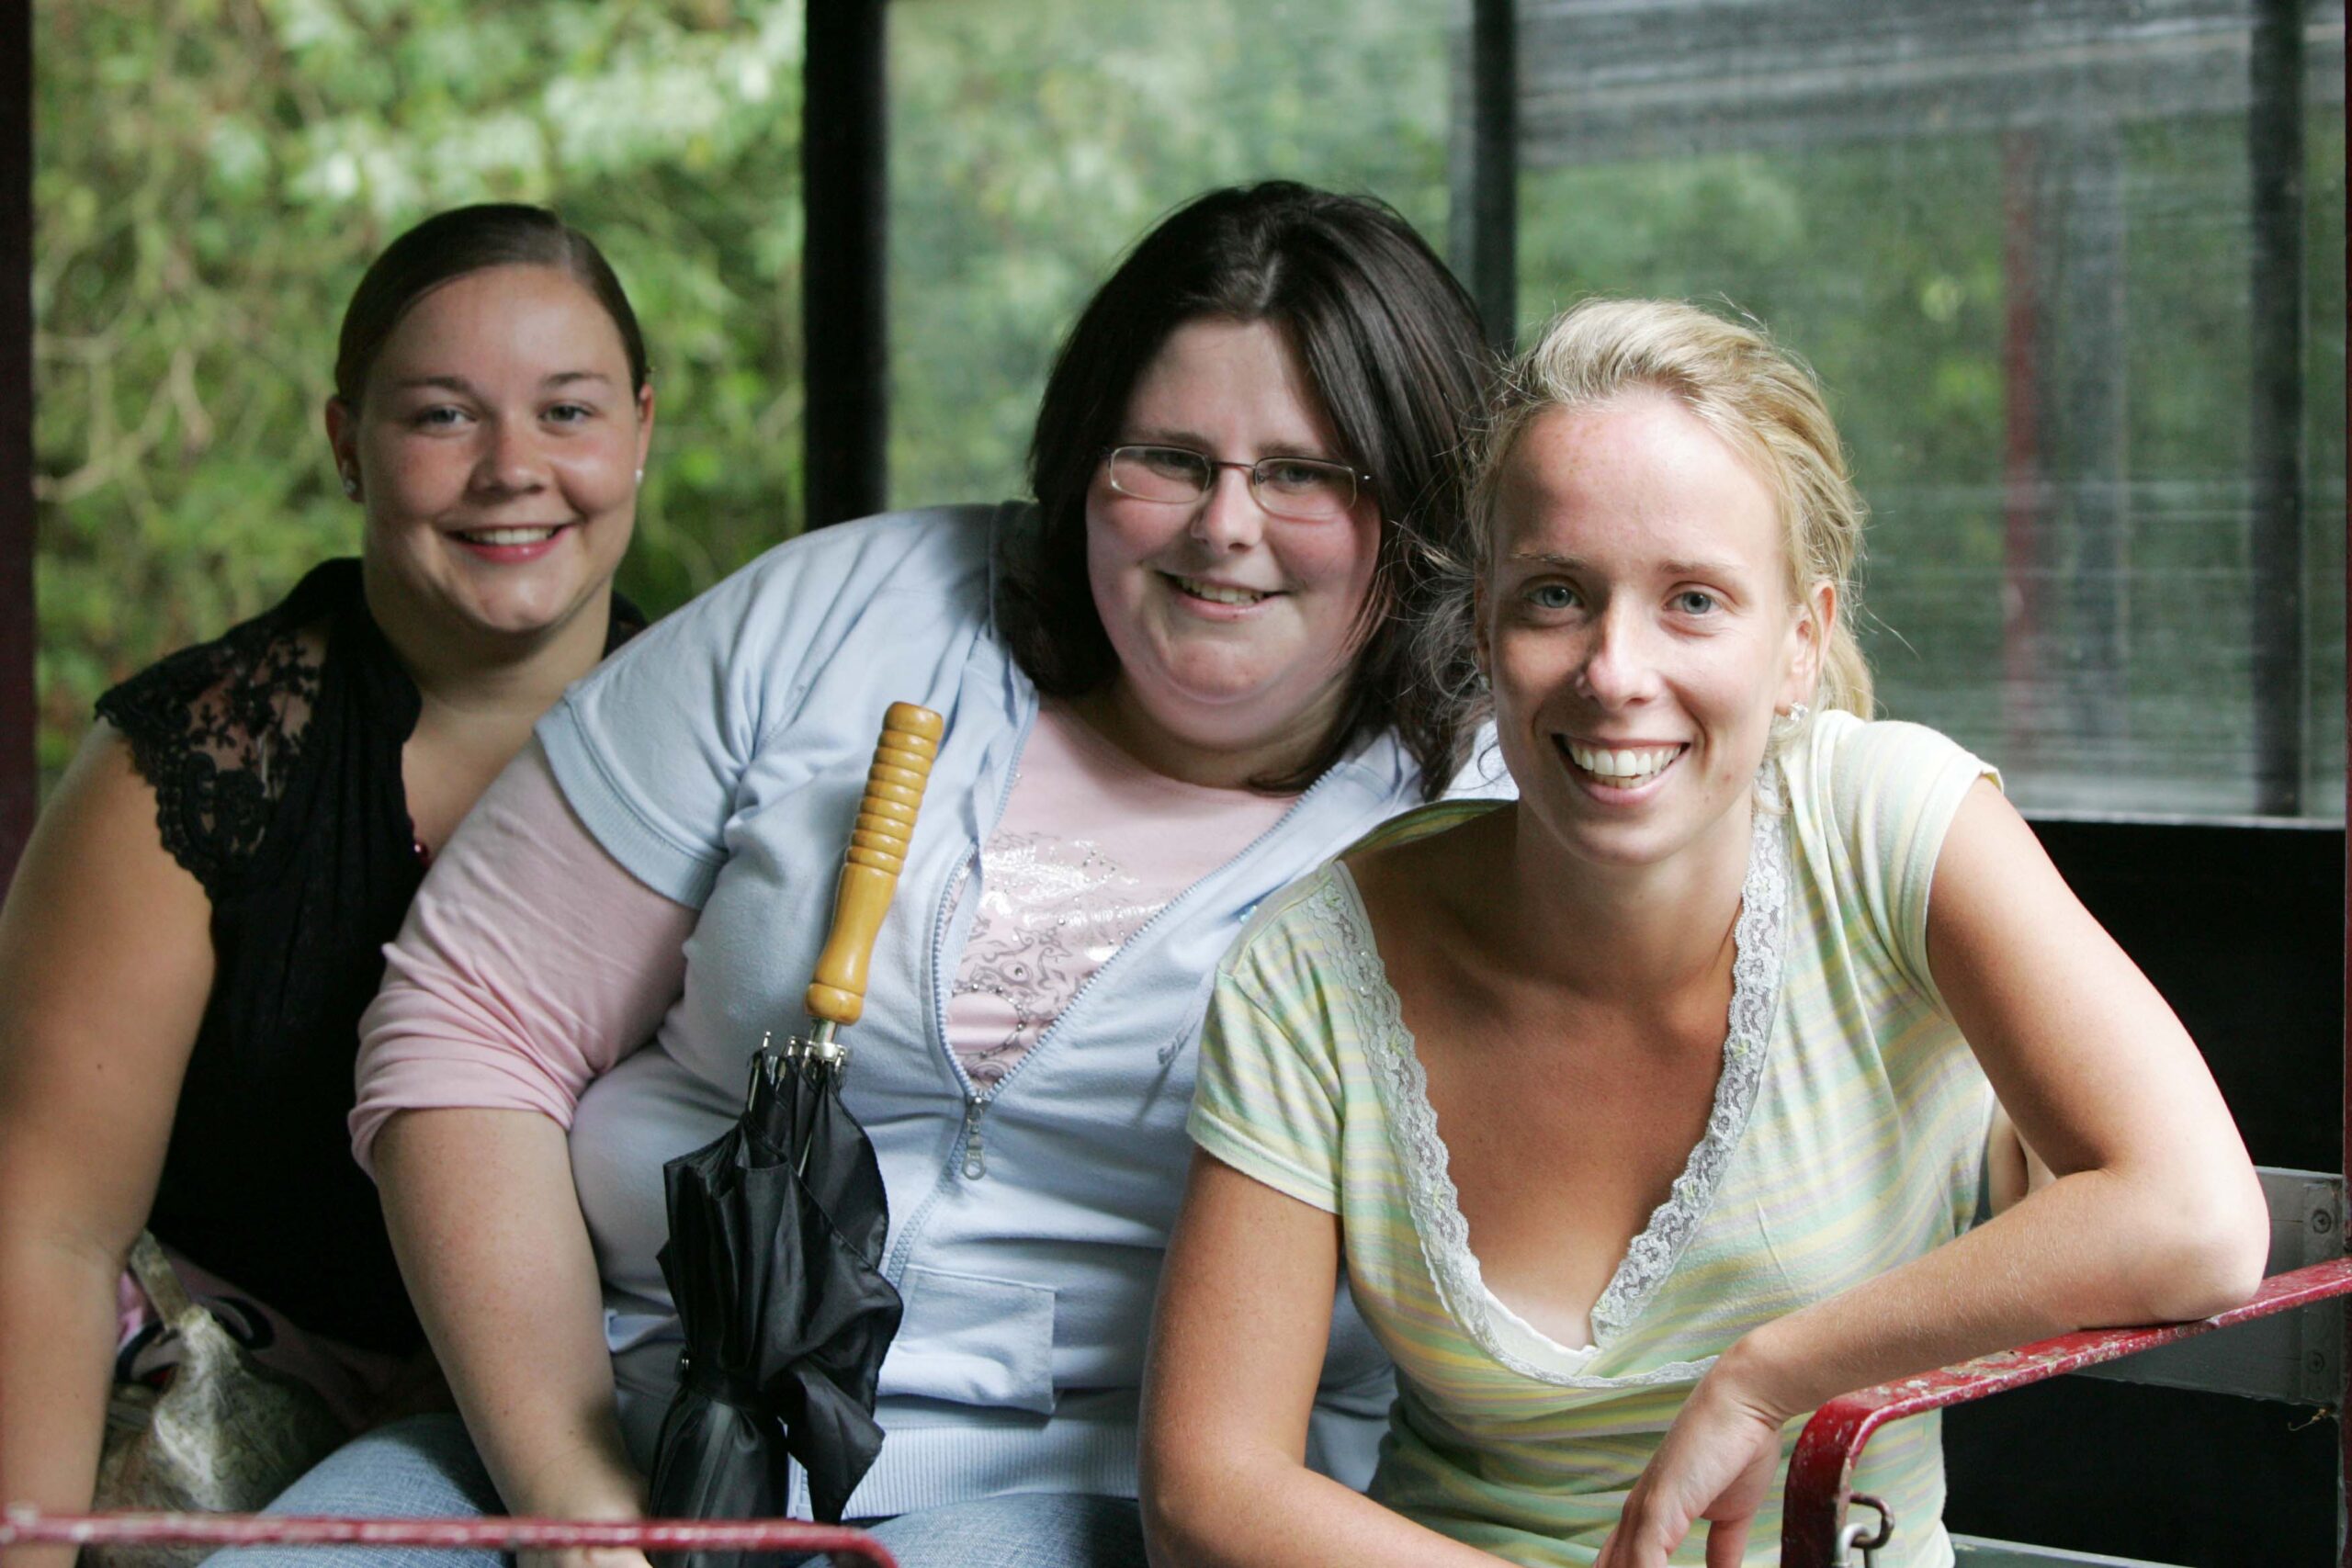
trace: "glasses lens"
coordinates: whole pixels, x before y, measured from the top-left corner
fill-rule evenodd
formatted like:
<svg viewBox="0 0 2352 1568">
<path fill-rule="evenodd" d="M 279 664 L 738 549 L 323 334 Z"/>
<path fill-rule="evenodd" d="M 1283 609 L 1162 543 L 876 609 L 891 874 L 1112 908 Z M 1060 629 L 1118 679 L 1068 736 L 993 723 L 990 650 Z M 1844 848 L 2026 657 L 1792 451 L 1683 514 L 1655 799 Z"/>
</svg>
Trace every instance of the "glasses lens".
<svg viewBox="0 0 2352 1568">
<path fill-rule="evenodd" d="M 1262 460 L 1252 468 L 1252 488 L 1261 506 L 1271 513 L 1300 520 L 1326 520 L 1344 515 L 1353 507 L 1357 494 L 1356 474 L 1342 466 L 1306 459 L 1274 457 Z"/>
<path fill-rule="evenodd" d="M 1206 457 L 1182 448 L 1139 446 L 1114 448 L 1108 461 L 1108 477 L 1115 491 L 1140 499 L 1165 502 L 1184 502 L 1197 499 L 1208 489 L 1210 469 Z"/>
</svg>

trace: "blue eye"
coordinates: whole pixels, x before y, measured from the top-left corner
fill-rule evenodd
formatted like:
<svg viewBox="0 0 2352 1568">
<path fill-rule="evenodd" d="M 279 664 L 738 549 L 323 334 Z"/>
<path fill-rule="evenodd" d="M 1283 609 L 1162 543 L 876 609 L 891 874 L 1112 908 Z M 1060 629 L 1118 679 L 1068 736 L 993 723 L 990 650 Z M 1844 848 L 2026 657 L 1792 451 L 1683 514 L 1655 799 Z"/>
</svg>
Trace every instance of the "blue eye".
<svg viewBox="0 0 2352 1568">
<path fill-rule="evenodd" d="M 566 402 L 550 408 L 545 416 L 559 423 L 579 423 L 593 417 L 595 411 L 586 405 L 575 402 Z"/>
<path fill-rule="evenodd" d="M 1687 615 L 1702 615 L 1712 614 L 1719 607 L 1716 596 L 1707 592 L 1694 589 L 1683 591 L 1676 595 L 1673 601 L 1675 608 Z"/>
<path fill-rule="evenodd" d="M 1563 583 L 1546 583 L 1538 585 L 1529 590 L 1527 595 L 1528 602 L 1536 608 L 1546 610 L 1564 610 L 1575 607 L 1577 601 L 1575 592 Z"/>
</svg>

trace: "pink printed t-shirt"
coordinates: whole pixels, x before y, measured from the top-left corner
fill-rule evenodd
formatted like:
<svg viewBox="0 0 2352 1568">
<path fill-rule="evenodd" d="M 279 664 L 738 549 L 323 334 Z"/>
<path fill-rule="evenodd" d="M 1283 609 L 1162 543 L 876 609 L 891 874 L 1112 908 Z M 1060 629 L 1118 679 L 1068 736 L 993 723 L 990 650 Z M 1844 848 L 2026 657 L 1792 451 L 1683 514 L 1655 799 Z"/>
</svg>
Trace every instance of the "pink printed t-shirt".
<svg viewBox="0 0 2352 1568">
<path fill-rule="evenodd" d="M 1092 730 L 1062 701 L 1045 702 L 1023 749 L 1003 817 L 981 848 L 979 874 L 961 896 L 978 895 L 947 1012 L 948 1043 L 977 1094 L 991 1094 L 1045 1033 L 1077 993 L 1127 940 L 1193 884 L 1235 857 L 1284 815 L 1297 797 L 1188 784 L 1152 772 Z"/>
</svg>

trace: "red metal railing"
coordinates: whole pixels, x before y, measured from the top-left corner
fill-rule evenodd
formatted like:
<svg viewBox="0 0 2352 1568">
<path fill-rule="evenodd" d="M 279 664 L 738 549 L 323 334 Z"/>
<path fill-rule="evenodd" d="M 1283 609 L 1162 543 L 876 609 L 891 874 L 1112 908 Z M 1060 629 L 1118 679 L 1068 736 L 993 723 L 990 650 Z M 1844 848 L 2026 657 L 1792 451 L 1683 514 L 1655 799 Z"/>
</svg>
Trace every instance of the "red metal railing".
<svg viewBox="0 0 2352 1568">
<path fill-rule="evenodd" d="M 2073 1371 L 2352 1292 L 2352 1258 L 2336 1258 L 2271 1277 L 2246 1304 L 2211 1318 L 2190 1324 L 2074 1333 L 1850 1393 L 1820 1407 L 1803 1430 L 1789 1469 L 1784 1497 L 1781 1568 L 1844 1568 L 1840 1535 L 1845 1530 L 1854 1464 L 1869 1438 L 1887 1423 L 1943 1406 L 1965 1403 Z"/>
<path fill-rule="evenodd" d="M 793 1520 L 586 1522 L 539 1518 L 387 1519 L 256 1515 L 148 1514 L 50 1515 L 14 1506 L 0 1515 L 0 1548 L 31 1544 L 253 1545 L 359 1545 L 522 1550 L 572 1548 L 632 1548 L 648 1551 L 696 1550 L 835 1553 L 837 1561 L 861 1561 L 878 1568 L 897 1568 L 888 1550 L 862 1530 Z"/>
</svg>

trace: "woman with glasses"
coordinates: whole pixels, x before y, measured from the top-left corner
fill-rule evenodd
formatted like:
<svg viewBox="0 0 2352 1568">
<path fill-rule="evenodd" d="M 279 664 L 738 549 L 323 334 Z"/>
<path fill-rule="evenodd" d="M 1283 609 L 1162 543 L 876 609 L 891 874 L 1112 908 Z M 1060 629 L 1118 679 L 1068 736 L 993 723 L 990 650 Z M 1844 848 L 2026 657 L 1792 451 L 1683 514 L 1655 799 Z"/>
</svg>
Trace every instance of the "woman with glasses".
<svg viewBox="0 0 2352 1568">
<path fill-rule="evenodd" d="M 679 1337 L 655 1257 L 666 1235 L 662 1166 L 727 1128 L 761 1035 L 806 1031 L 801 998 L 879 716 L 899 698 L 944 713 L 947 726 L 892 912 L 882 931 L 845 1098 L 873 1137 L 890 1201 L 888 1271 L 905 1310 L 880 1385 L 881 1457 L 849 1502 L 907 1565 L 1140 1563 L 1135 1425 L 1149 1303 L 1183 1171 L 1194 1040 L 1214 964 L 1259 902 L 1388 815 L 1444 792 L 1468 750 L 1457 711 L 1416 687 L 1405 629 L 1425 602 L 1431 554 L 1457 546 L 1463 502 L 1453 463 L 1482 392 L 1487 358 L 1472 305 L 1424 243 L 1387 208 L 1289 184 L 1207 194 L 1148 234 L 1080 316 L 1050 374 L 1030 457 L 1035 504 L 903 513 L 828 529 L 781 547 L 648 633 L 630 655 L 567 697 L 438 862 L 368 1019 L 355 1140 L 378 1176 L 406 1273 L 487 1473 L 451 1423 L 421 1423 L 351 1450 L 280 1506 L 342 1513 L 393 1490 L 413 1509 L 627 1518 L 645 1506 L 645 1473 L 678 1373 Z M 1351 1484 L 1367 1476 L 1389 1393 L 1384 1361 L 1342 1304 L 1305 1448 Z"/>
<path fill-rule="evenodd" d="M 1472 502 L 1474 547 L 1431 641 L 1482 671 L 1517 800 L 1419 808 L 1265 904 L 1219 972 L 1203 1040 L 1192 1176 L 1157 1324 L 1144 1461 L 1157 1562 L 1171 1565 L 1778 1564 L 1781 1474 L 1804 1415 L 1839 1393 L 2086 1325 L 2197 1318 L 2242 1303 L 2258 1280 L 2269 1230 L 2255 1174 L 2201 1057 L 2161 998 L 2070 894 L 1984 762 L 1921 726 L 1875 721 L 1849 594 L 1863 513 L 1812 377 L 1752 327 L 1673 302 L 1597 300 L 1568 313 L 1517 367 L 1489 427 Z M 1396 1366 L 1399 1394 L 1368 1496 L 1333 1487 L 1299 1462 L 1335 1277 L 1344 1279 Z M 1937 1425 L 1928 1416 L 1874 1441 L 1851 1480 L 1895 1520 L 1886 1568 L 1950 1565 Z M 1993 1101 L 1988 1078 L 2054 1177 L 1973 1230 Z"/>
</svg>

